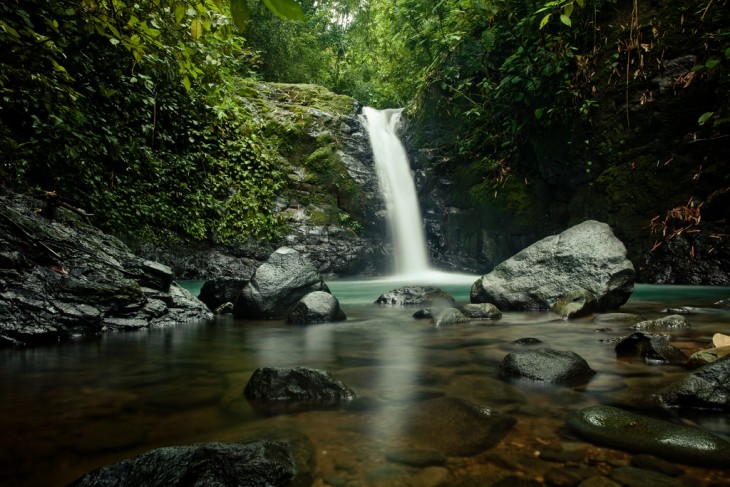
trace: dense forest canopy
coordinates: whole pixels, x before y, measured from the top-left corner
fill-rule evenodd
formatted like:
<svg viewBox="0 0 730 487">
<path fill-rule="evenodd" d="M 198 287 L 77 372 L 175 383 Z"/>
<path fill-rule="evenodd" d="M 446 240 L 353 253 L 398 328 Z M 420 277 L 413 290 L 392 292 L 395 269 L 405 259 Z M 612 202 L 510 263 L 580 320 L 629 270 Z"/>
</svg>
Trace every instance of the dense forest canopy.
<svg viewBox="0 0 730 487">
<path fill-rule="evenodd" d="M 646 136 L 633 128 L 640 123 L 635 107 L 652 101 L 651 81 L 677 56 L 692 55 L 692 68 L 674 89 L 698 91 L 698 100 L 691 111 L 692 136 L 709 149 L 705 157 L 727 158 L 730 80 L 730 14 L 727 0 L 639 2 L 635 0 L 311 0 L 139 0 L 7 0 L 0 5 L 0 184 L 39 196 L 51 191 L 95 215 L 95 223 L 120 235 L 141 234 L 160 240 L 173 237 L 201 240 L 213 234 L 223 241 L 269 238 L 281 232 L 281 225 L 271 208 L 277 193 L 285 184 L 285 164 L 279 156 L 282 140 L 271 133 L 243 100 L 252 80 L 294 83 L 315 83 L 373 106 L 405 106 L 410 119 L 421 127 L 416 145 L 437 145 L 453 172 L 469 182 L 465 194 L 476 200 L 515 190 L 507 204 L 527 213 L 531 205 L 522 189 L 554 146 L 587 182 L 614 165 L 627 163 L 616 155 L 615 145 Z M 726 172 L 685 191 L 703 199 L 730 185 Z M 688 136 L 661 132 L 666 138 Z"/>
</svg>

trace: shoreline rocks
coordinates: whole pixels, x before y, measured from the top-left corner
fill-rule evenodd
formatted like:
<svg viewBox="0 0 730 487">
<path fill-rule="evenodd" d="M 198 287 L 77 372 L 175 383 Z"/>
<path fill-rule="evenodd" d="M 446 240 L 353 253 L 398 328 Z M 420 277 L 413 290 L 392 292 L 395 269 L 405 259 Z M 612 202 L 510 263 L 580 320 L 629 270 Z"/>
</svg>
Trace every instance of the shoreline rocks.
<svg viewBox="0 0 730 487">
<path fill-rule="evenodd" d="M 167 266 L 137 257 L 119 240 L 82 221 L 72 212 L 58 207 L 56 219 L 48 219 L 35 211 L 38 203 L 32 199 L 3 190 L 0 194 L 0 206 L 3 210 L 0 220 L 0 246 L 3 250 L 0 260 L 0 346 L 25 346 L 58 342 L 74 336 L 93 335 L 105 332 L 169 326 L 184 322 L 210 319 L 212 314 L 203 303 L 175 283 L 173 273 Z"/>
</svg>

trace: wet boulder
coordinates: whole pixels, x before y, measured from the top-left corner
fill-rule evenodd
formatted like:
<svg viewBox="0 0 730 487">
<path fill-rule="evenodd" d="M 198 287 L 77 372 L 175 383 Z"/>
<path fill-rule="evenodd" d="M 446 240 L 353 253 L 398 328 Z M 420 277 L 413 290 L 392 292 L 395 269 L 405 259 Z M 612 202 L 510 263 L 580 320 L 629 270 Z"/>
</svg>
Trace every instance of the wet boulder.
<svg viewBox="0 0 730 487">
<path fill-rule="evenodd" d="M 574 352 L 566 351 L 558 351 L 547 348 L 520 350 L 509 353 L 501 362 L 499 368 L 499 374 L 502 379 L 515 379 L 522 378 L 540 382 L 547 382 L 562 385 L 575 386 L 587 383 L 595 373 L 584 359 Z"/>
<path fill-rule="evenodd" d="M 468 456 L 480 453 L 495 446 L 516 423 L 515 418 L 460 399 L 449 397 L 442 397 L 425 401 L 410 407 L 403 417 L 407 418 L 403 432 L 404 439 L 414 447 L 438 451 L 450 456 Z"/>
<path fill-rule="evenodd" d="M 548 310 L 566 293 L 581 288 L 596 296 L 596 311 L 604 311 L 618 308 L 628 300 L 633 290 L 635 274 L 633 265 L 626 257 L 626 247 L 616 238 L 608 225 L 590 220 L 570 228 L 558 235 L 550 236 L 532 245 L 498 265 L 490 272 L 475 282 L 471 289 L 471 303 L 491 302 L 503 310 Z"/>
<path fill-rule="evenodd" d="M 502 313 L 494 304 L 486 303 L 472 304 L 474 303 L 465 305 L 460 308 L 461 313 L 471 320 L 497 320 L 502 317 Z"/>
<path fill-rule="evenodd" d="M 105 467 L 90 472 L 69 485 L 69 487 L 95 487 L 111 485 L 118 487 L 194 487 L 251 485 L 252 486 L 279 486 L 288 485 L 295 475 L 295 463 L 288 446 L 284 443 L 261 440 L 243 444 L 211 443 L 183 446 L 178 446 L 159 448 Z"/>
<path fill-rule="evenodd" d="M 295 306 L 287 318 L 288 322 L 294 324 L 307 324 L 342 321 L 347 319 L 345 313 L 341 310 L 339 302 L 336 297 L 327 292 L 321 291 L 315 291 L 304 296 Z"/>
<path fill-rule="evenodd" d="M 700 366 L 714 362 L 719 359 L 730 354 L 730 346 L 726 346 L 720 347 L 700 350 L 692 354 L 689 359 L 689 363 L 694 366 Z"/>
<path fill-rule="evenodd" d="M 658 392 L 655 396 L 662 405 L 672 407 L 684 407 L 688 408 L 730 410 L 730 354 L 691 372 L 683 378 Z"/>
<path fill-rule="evenodd" d="M 655 362 L 674 364 L 681 364 L 687 362 L 687 357 L 683 352 L 672 345 L 666 337 L 636 332 L 618 341 L 615 347 L 615 351 L 618 358 L 640 359 L 650 363 Z"/>
<path fill-rule="evenodd" d="M 311 261 L 297 251 L 287 247 L 281 247 L 271 254 L 268 260 L 258 267 L 250 280 L 243 288 L 234 301 L 234 316 L 239 318 L 258 319 L 278 319 L 285 318 L 291 311 L 300 299 L 311 292 L 318 291 L 330 292 L 323 279 Z"/>
<path fill-rule="evenodd" d="M 213 279 L 205 281 L 199 292 L 198 298 L 207 305 L 209 309 L 214 310 L 227 303 L 233 303 L 238 295 L 249 281 L 245 279 L 226 277 L 218 277 Z"/>
<path fill-rule="evenodd" d="M 434 286 L 405 286 L 383 294 L 376 299 L 375 304 L 394 305 L 423 305 L 431 307 L 452 307 L 456 304 L 453 297 L 439 288 Z"/>
<path fill-rule="evenodd" d="M 353 399 L 357 396 L 354 391 L 340 381 L 331 376 L 327 371 L 305 367 L 281 368 L 264 367 L 255 370 L 244 389 L 243 394 L 252 404 L 259 411 L 272 414 L 335 407 Z"/>
<path fill-rule="evenodd" d="M 699 429 L 642 416 L 609 406 L 596 406 L 582 409 L 570 415 L 567 419 L 567 424 L 573 431 L 589 440 L 599 444 L 632 452 L 648 453 L 668 460 L 711 467 L 726 467 L 730 461 L 730 442 Z"/>
<path fill-rule="evenodd" d="M 576 289 L 565 294 L 559 298 L 557 302 L 551 307 L 551 311 L 559 315 L 567 320 L 589 315 L 596 309 L 596 298 L 591 292 L 584 289 Z"/>
</svg>

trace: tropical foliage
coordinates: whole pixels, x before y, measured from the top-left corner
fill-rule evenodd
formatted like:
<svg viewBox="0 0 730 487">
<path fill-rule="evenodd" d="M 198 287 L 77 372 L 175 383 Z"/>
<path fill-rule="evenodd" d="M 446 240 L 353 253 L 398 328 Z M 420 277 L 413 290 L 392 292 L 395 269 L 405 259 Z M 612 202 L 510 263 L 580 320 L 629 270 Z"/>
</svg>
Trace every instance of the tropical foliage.
<svg viewBox="0 0 730 487">
<path fill-rule="evenodd" d="M 319 84 L 374 106 L 407 106 L 410 119 L 420 126 L 417 147 L 437 147 L 452 171 L 469 182 L 471 194 L 481 197 L 530 178 L 550 148 L 591 175 L 597 165 L 618 163 L 613 144 L 604 134 L 616 132 L 621 139 L 632 136 L 633 106 L 651 100 L 652 80 L 670 57 L 685 53 L 689 35 L 696 62 L 681 84 L 712 87 L 729 94 L 730 36 L 727 1 L 665 0 L 660 8 L 630 0 L 369 0 L 92 0 L 6 0 L 0 6 L 0 183 L 37 195 L 50 190 L 96 214 L 96 223 L 119 232 L 138 233 L 141 228 L 158 237 L 175 234 L 194 239 L 213 237 L 224 240 L 273 237 L 280 226 L 271 204 L 285 183 L 278 139 L 267 132 L 247 99 L 252 79 Z M 728 96 L 698 106 L 693 116 L 700 140 L 721 140 L 728 135 Z M 614 131 L 601 125 L 609 103 L 621 105 L 624 115 Z M 630 93 L 645 93 L 637 100 Z"/>
</svg>

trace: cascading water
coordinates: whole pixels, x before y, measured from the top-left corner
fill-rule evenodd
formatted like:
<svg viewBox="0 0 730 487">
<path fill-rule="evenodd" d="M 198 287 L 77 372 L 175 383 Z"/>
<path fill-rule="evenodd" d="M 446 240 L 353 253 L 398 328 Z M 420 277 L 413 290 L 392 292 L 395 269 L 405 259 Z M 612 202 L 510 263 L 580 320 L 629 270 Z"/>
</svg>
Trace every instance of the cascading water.
<svg viewBox="0 0 730 487">
<path fill-rule="evenodd" d="M 401 118 L 402 109 L 377 110 L 366 106 L 363 111 L 373 151 L 376 170 L 385 204 L 389 229 L 392 235 L 395 257 L 395 270 L 399 275 L 417 275 L 429 272 L 429 268 L 423 222 L 406 152 L 397 134 Z"/>
</svg>

